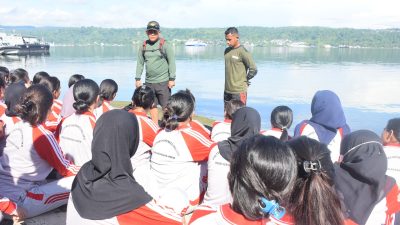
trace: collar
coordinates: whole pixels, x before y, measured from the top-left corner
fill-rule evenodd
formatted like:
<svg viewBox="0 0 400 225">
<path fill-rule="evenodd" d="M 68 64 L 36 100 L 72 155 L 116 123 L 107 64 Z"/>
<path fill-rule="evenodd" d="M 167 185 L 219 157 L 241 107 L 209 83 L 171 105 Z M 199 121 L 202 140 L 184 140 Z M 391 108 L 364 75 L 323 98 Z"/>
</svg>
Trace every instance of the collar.
<svg viewBox="0 0 400 225">
<path fill-rule="evenodd" d="M 230 224 L 237 224 L 256 225 L 265 224 L 266 220 L 265 222 L 264 219 L 254 221 L 250 220 L 249 220 L 243 216 L 243 215 L 236 212 L 231 208 L 230 204 L 226 204 L 219 207 L 223 218 Z"/>
<path fill-rule="evenodd" d="M 138 116 L 142 116 L 147 117 L 147 116 L 146 112 L 142 111 L 139 111 L 131 110 L 132 113 Z"/>
<path fill-rule="evenodd" d="M 85 115 L 90 116 L 95 118 L 95 116 L 92 112 L 88 111 L 86 111 L 80 115 Z"/>
<path fill-rule="evenodd" d="M 383 145 L 385 146 L 396 147 L 400 147 L 400 143 L 389 143 L 387 144 Z"/>
<path fill-rule="evenodd" d="M 282 129 L 274 127 L 272 128 L 271 129 L 271 130 L 276 131 L 282 132 Z"/>
<path fill-rule="evenodd" d="M 190 123 L 186 123 L 188 124 L 182 124 L 178 126 L 176 130 L 180 130 L 184 129 L 189 128 L 191 127 Z"/>
<path fill-rule="evenodd" d="M 227 123 L 232 123 L 232 120 L 230 119 L 224 119 L 224 122 Z"/>
</svg>

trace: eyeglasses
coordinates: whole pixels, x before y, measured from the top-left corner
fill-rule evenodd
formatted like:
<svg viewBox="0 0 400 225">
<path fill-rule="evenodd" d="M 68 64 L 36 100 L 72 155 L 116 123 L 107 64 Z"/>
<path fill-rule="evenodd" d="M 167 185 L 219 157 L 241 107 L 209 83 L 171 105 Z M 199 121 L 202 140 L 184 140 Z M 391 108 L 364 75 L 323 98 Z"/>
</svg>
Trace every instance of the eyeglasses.
<svg viewBox="0 0 400 225">
<path fill-rule="evenodd" d="M 147 33 L 147 35 L 158 35 L 158 31 L 156 30 L 149 30 L 145 33 Z"/>
</svg>

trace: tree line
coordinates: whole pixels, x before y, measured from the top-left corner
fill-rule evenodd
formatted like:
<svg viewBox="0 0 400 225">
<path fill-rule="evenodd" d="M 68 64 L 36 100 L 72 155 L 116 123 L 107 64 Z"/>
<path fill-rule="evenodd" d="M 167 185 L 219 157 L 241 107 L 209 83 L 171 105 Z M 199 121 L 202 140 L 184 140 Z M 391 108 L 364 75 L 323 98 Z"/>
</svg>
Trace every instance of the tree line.
<svg viewBox="0 0 400 225">
<path fill-rule="evenodd" d="M 264 46 L 273 45 L 273 40 L 286 40 L 290 42 L 303 42 L 308 45 L 318 47 L 327 45 L 338 46 L 353 46 L 383 48 L 400 48 L 400 29 L 380 29 L 378 30 L 368 29 L 337 28 L 317 27 L 258 27 L 245 26 L 238 27 L 240 34 L 241 42 L 247 42 L 256 46 Z M 132 44 L 140 44 L 146 39 L 145 28 L 110 28 L 88 27 L 11 27 L 1 26 L 3 32 L 34 36 L 42 38 L 47 42 L 58 44 L 81 44 L 81 45 L 98 43 L 127 45 Z M 162 28 L 162 34 L 167 40 L 172 40 L 178 44 L 183 43 L 189 39 L 199 39 L 210 44 L 221 45 L 225 45 L 224 34 L 225 28 Z"/>
</svg>

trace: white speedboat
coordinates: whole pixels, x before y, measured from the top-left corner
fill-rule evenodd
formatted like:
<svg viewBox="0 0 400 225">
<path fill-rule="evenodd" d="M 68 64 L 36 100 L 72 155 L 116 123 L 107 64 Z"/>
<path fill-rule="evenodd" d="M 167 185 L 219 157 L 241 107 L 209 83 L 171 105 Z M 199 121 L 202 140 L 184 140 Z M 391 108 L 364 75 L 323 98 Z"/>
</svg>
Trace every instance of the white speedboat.
<svg viewBox="0 0 400 225">
<path fill-rule="evenodd" d="M 189 39 L 189 40 L 185 42 L 185 46 L 207 46 L 207 43 L 200 41 L 202 40 Z"/>
</svg>

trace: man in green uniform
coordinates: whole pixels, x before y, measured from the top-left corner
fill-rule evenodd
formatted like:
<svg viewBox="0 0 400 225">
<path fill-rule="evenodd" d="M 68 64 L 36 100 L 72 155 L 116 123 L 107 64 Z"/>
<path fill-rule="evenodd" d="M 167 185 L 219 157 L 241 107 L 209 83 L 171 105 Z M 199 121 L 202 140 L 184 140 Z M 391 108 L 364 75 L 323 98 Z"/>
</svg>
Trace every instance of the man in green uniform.
<svg viewBox="0 0 400 225">
<path fill-rule="evenodd" d="M 232 99 L 241 100 L 245 105 L 247 100 L 247 89 L 249 85 L 249 80 L 253 78 L 257 73 L 257 69 L 254 61 L 251 55 L 244 47 L 240 45 L 239 38 L 239 33 L 236 27 L 229 27 L 225 32 L 225 36 L 226 42 L 228 46 L 225 50 L 224 56 L 225 60 L 225 79 L 224 100 L 225 104 Z"/>
<path fill-rule="evenodd" d="M 176 69 L 174 52 L 171 45 L 162 38 L 160 36 L 160 26 L 158 22 L 154 21 L 150 21 L 147 25 L 146 33 L 148 38 L 139 49 L 137 58 L 136 77 L 135 76 L 136 84 L 135 82 L 136 87 L 142 86 L 141 77 L 145 64 L 146 68 L 145 85 L 151 88 L 155 94 L 155 102 L 153 107 L 150 112 L 153 121 L 158 122 L 158 114 L 157 105 L 159 104 L 164 109 L 171 95 L 171 88 L 175 86 Z"/>
</svg>

